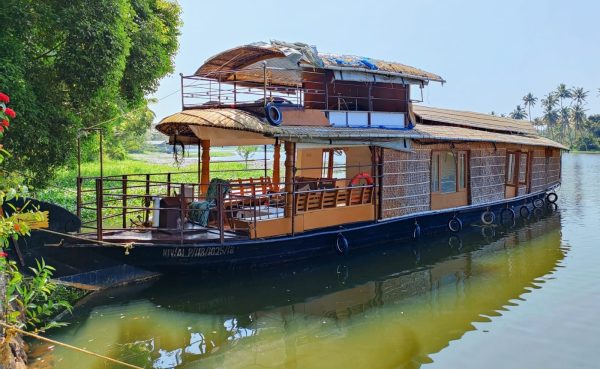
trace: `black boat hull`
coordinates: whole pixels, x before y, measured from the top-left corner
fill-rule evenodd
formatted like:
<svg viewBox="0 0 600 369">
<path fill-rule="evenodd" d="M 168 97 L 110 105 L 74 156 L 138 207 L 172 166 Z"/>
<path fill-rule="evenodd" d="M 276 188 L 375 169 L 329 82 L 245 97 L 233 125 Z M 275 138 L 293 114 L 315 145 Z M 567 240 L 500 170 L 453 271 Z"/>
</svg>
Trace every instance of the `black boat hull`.
<svg viewBox="0 0 600 369">
<path fill-rule="evenodd" d="M 61 238 L 37 232 L 26 249 L 25 258 L 27 263 L 31 263 L 34 259 L 43 257 L 48 263 L 56 266 L 60 274 L 70 274 L 109 267 L 120 264 L 134 265 L 150 269 L 187 268 L 210 271 L 243 268 L 264 267 L 269 265 L 287 263 L 318 257 L 323 258 L 339 258 L 364 248 L 374 247 L 382 243 L 391 241 L 404 242 L 433 234 L 446 233 L 455 236 L 455 242 L 460 242 L 460 233 L 477 226 L 483 232 L 493 233 L 497 225 L 501 224 L 511 226 L 521 215 L 521 206 L 526 205 L 529 211 L 523 211 L 523 215 L 538 216 L 549 210 L 547 206 L 534 212 L 533 201 L 537 199 L 545 199 L 546 192 L 537 193 L 495 203 L 430 212 L 376 222 L 366 222 L 326 228 L 300 234 L 267 239 L 245 240 L 227 240 L 222 244 L 217 240 L 210 243 L 194 244 L 135 244 L 132 249 L 127 250 L 123 247 L 111 246 L 88 243 L 60 243 Z M 487 209 L 495 213 L 495 224 L 487 226 L 482 226 L 481 216 Z M 459 218 L 463 226 L 461 231 L 453 232 L 449 229 L 449 220 Z M 511 213 L 507 208 L 514 209 L 514 218 Z"/>
</svg>

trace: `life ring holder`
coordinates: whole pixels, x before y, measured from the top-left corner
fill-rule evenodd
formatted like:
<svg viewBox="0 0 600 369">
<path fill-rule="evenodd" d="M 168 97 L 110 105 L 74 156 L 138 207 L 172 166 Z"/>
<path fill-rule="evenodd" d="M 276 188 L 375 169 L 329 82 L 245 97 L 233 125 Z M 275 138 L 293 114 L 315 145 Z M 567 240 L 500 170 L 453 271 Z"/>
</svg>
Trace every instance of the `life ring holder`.
<svg viewBox="0 0 600 369">
<path fill-rule="evenodd" d="M 372 177 L 369 173 L 365 172 L 361 172 L 363 173 L 359 173 L 353 177 L 352 178 L 349 183 L 350 187 L 358 185 L 361 179 L 363 179 L 366 181 L 367 185 L 373 185 L 374 181 Z"/>
<path fill-rule="evenodd" d="M 267 104 L 266 104 L 264 109 L 265 111 L 265 116 L 267 120 L 270 124 L 274 126 L 278 126 L 280 125 L 282 121 L 283 115 L 281 111 L 277 106 L 275 103 L 271 102 Z"/>
</svg>

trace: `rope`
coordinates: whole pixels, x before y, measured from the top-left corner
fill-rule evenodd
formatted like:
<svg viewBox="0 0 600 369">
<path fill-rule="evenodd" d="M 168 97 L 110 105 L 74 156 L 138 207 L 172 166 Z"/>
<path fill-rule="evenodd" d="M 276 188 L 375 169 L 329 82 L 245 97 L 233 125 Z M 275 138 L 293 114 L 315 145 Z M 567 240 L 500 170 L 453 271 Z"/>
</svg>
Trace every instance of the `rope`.
<svg viewBox="0 0 600 369">
<path fill-rule="evenodd" d="M 141 106 L 141 107 L 128 111 L 118 116 L 109 119 L 104 121 L 84 128 L 84 130 L 88 130 L 100 126 L 104 124 L 115 120 L 123 117 L 128 114 L 147 108 L 147 106 Z M 179 89 L 176 90 L 171 93 L 155 100 L 158 102 L 167 98 L 179 92 L 181 90 Z"/>
<path fill-rule="evenodd" d="M 7 329 L 7 331 L 15 331 L 22 334 L 56 345 L 61 346 L 73 350 L 105 360 L 122 366 L 131 368 L 136 369 L 144 369 L 141 367 L 130 364 L 96 353 L 92 352 L 88 350 L 47 338 L 34 333 L 28 332 L 11 325 L 7 324 L 3 322 L 0 322 L 0 325 Z"/>
<path fill-rule="evenodd" d="M 50 230 L 46 229 L 39 228 L 35 231 L 40 231 L 56 235 L 69 237 L 70 238 L 88 242 L 93 243 L 109 246 L 117 247 L 121 247 L 125 249 L 125 255 L 129 255 L 130 250 L 134 249 L 135 242 L 130 242 L 122 244 L 98 240 L 94 240 L 65 233 Z"/>
</svg>

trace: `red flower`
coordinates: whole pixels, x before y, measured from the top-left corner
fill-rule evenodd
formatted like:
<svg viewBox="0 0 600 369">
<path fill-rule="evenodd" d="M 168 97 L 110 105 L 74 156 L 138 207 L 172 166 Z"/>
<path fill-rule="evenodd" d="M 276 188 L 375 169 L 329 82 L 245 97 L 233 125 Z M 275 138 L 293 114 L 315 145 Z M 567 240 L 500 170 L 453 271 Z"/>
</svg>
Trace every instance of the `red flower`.
<svg viewBox="0 0 600 369">
<path fill-rule="evenodd" d="M 1 126 L 0 124 L 0 133 L 4 131 L 4 126 Z"/>
<path fill-rule="evenodd" d="M 9 127 L 10 124 L 8 120 L 4 119 L 3 118 L 2 123 L 1 121 L 2 126 L 7 127 Z"/>
<path fill-rule="evenodd" d="M 6 108 L 4 112 L 5 112 L 6 115 L 12 118 L 15 118 L 16 116 L 16 114 L 14 110 L 10 108 Z"/>
<path fill-rule="evenodd" d="M 0 258 L 4 258 L 8 257 L 8 254 L 5 252 L 0 252 Z"/>
<path fill-rule="evenodd" d="M 0 93 L 0 102 L 9 103 L 10 101 L 10 100 L 9 96 L 1 92 Z"/>
<path fill-rule="evenodd" d="M 15 223 L 13 227 L 16 232 L 20 232 L 21 231 L 21 227 L 20 224 L 16 223 Z"/>
</svg>

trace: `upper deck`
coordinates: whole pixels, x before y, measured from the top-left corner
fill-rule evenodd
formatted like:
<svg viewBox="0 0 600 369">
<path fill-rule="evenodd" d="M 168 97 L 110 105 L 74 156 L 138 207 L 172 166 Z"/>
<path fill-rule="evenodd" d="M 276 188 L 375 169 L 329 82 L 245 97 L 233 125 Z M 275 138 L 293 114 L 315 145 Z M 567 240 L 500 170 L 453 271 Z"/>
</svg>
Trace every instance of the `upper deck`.
<svg viewBox="0 0 600 369">
<path fill-rule="evenodd" d="M 298 43 L 293 44 L 274 41 L 269 44 L 262 43 L 242 46 L 225 51 L 210 58 L 191 76 L 181 76 L 182 109 L 231 108 L 243 109 L 260 113 L 267 103 L 275 103 L 282 111 L 299 110 L 317 110 L 325 112 L 328 122 L 334 126 L 382 127 L 387 126 L 396 128 L 409 125 L 409 103 L 421 100 L 411 92 L 411 85 L 421 89 L 431 81 L 445 82 L 440 76 L 407 65 L 362 57 L 319 53 L 314 47 Z M 298 124 L 288 119 L 287 123 Z"/>
</svg>

